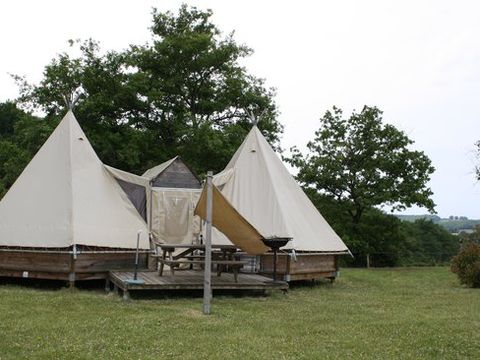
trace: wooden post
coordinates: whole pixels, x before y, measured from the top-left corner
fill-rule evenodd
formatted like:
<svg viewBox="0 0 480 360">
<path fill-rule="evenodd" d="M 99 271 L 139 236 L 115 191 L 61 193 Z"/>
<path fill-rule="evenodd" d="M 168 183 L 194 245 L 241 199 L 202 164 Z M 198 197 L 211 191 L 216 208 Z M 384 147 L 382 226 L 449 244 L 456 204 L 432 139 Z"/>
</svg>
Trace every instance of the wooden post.
<svg viewBox="0 0 480 360">
<path fill-rule="evenodd" d="M 75 264 L 77 257 L 77 251 L 76 244 L 74 244 L 72 249 L 71 256 L 70 265 L 69 282 L 69 286 L 70 290 L 74 290 L 75 286 L 76 275 L 75 274 Z"/>
<path fill-rule="evenodd" d="M 136 282 L 138 274 L 139 256 L 139 246 L 140 238 L 142 231 L 143 230 L 138 230 L 137 235 L 136 249 L 135 256 L 135 261 L 134 274 L 134 278 L 133 278 Z"/>
<path fill-rule="evenodd" d="M 149 201 L 148 218 L 148 230 L 150 234 L 152 231 L 152 222 L 153 204 L 153 180 L 152 180 L 150 181 L 149 182 L 149 186 L 148 191 L 149 189 Z"/>
<path fill-rule="evenodd" d="M 207 189 L 206 214 L 206 227 L 205 250 L 205 256 L 204 279 L 204 286 L 203 309 L 203 313 L 207 315 L 211 313 L 210 302 L 212 296 L 211 287 L 211 248 L 212 226 L 213 198 L 213 191 L 212 180 L 213 174 L 211 170 L 207 174 L 207 180 L 206 185 Z"/>
<path fill-rule="evenodd" d="M 70 274 L 69 272 L 69 279 L 68 284 L 70 285 L 68 285 L 70 290 L 74 290 L 75 288 L 75 272 L 71 272 Z"/>
<path fill-rule="evenodd" d="M 147 208 L 147 220 L 149 239 L 149 245 L 151 251 L 155 250 L 153 239 L 152 224 L 153 202 L 153 180 L 150 180 L 148 184 L 148 202 L 149 206 Z M 148 254 L 147 257 L 147 268 L 150 270 L 158 270 L 158 262 Z M 157 255 L 159 254 L 154 254 Z"/>
<path fill-rule="evenodd" d="M 367 254 L 366 256 L 367 268 L 370 268 L 370 254 Z"/>
</svg>

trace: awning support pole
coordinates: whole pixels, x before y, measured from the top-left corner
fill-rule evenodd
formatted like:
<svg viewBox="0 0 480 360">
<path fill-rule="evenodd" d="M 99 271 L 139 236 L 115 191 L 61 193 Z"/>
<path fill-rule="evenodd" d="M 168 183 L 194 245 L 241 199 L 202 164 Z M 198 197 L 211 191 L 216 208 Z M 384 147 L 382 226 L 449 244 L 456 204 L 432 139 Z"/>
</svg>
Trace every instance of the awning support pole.
<svg viewBox="0 0 480 360">
<path fill-rule="evenodd" d="M 140 236 L 142 232 L 142 230 L 139 230 L 137 233 L 137 239 L 135 257 L 135 261 L 134 276 L 133 278 L 136 282 L 137 280 L 138 271 L 139 261 L 139 248 Z"/>
<path fill-rule="evenodd" d="M 152 234 L 152 218 L 153 198 L 153 182 L 151 179 L 148 183 L 148 195 L 149 199 L 148 200 L 149 204 L 148 211 L 148 233 L 151 238 Z"/>
<path fill-rule="evenodd" d="M 204 279 L 204 288 L 203 309 L 203 313 L 207 315 L 211 313 L 210 301 L 212 296 L 211 283 L 211 247 L 212 229 L 213 197 L 213 193 L 212 182 L 213 172 L 209 171 L 207 174 L 207 180 L 206 184 L 207 188 L 206 215 L 206 227 L 205 250 L 205 256 Z"/>
</svg>

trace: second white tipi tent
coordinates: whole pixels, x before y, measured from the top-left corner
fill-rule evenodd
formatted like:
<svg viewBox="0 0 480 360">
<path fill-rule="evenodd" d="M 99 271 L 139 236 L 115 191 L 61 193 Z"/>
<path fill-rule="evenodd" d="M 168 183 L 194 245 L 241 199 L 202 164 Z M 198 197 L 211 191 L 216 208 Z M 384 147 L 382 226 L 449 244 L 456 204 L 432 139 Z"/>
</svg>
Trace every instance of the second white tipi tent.
<svg viewBox="0 0 480 360">
<path fill-rule="evenodd" d="M 214 177 L 214 183 L 221 191 L 227 200 L 265 237 L 291 237 L 292 239 L 283 249 L 293 249 L 297 251 L 306 251 L 332 253 L 340 254 L 349 252 L 348 248 L 330 226 L 308 198 L 263 136 L 257 126 L 253 126 L 250 132 L 225 169 Z M 213 240 L 219 243 L 223 243 L 227 240 L 218 232 Z"/>
<path fill-rule="evenodd" d="M 71 111 L 69 111 L 8 192 L 0 202 L 0 246 L 47 248 L 62 248 L 78 245 L 119 248 L 134 248 L 136 245 L 137 231 L 142 230 L 140 248 L 149 248 L 149 243 L 147 225 L 112 175 L 107 171 L 92 147 Z"/>
</svg>

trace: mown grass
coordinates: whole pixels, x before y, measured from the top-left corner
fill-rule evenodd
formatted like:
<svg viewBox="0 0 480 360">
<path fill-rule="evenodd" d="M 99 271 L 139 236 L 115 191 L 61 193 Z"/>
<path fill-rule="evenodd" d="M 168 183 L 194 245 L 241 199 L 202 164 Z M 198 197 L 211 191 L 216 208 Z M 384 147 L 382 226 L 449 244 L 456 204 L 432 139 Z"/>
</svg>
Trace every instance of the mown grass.
<svg viewBox="0 0 480 360">
<path fill-rule="evenodd" d="M 318 284 L 314 286 L 295 286 L 286 296 L 276 292 L 266 297 L 249 297 L 216 296 L 213 302 L 213 315 L 207 316 L 201 315 L 202 299 L 187 297 L 155 299 L 136 299 L 127 303 L 115 295 L 105 295 L 99 291 L 38 289 L 14 284 L 0 285 L 0 359 L 159 359 L 166 358 L 199 359 L 439 359 L 480 358 L 480 291 L 461 287 L 447 268 L 407 268 L 376 270 L 345 269 L 336 284 Z"/>
</svg>

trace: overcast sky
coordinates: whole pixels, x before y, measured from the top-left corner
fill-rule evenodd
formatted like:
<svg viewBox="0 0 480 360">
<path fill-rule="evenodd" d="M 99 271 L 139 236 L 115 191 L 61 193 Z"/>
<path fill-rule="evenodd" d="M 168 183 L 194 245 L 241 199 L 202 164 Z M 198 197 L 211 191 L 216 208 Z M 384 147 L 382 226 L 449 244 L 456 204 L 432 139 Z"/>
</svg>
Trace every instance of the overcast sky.
<svg viewBox="0 0 480 360">
<path fill-rule="evenodd" d="M 244 64 L 255 75 L 266 79 L 268 85 L 277 88 L 276 101 L 281 112 L 280 121 L 286 126 L 281 146 L 286 149 L 296 144 L 302 149 L 319 125 L 318 118 L 334 104 L 348 113 L 354 109 L 359 110 L 365 105 L 376 105 L 384 111 L 384 120 L 404 131 L 415 141 L 414 148 L 426 152 L 436 168 L 431 184 L 439 216 L 459 215 L 480 218 L 480 184 L 475 183 L 473 170 L 475 162 L 474 144 L 480 137 L 480 1 L 278 1 L 256 0 L 224 1 L 184 1 L 202 8 L 211 8 L 214 12 L 213 20 L 225 34 L 235 29 L 235 39 L 253 48 L 255 52 Z M 146 43 L 150 38 L 151 8 L 176 10 L 182 1 L 119 1 L 101 0 L 90 1 L 17 0 L 0 2 L 0 102 L 18 96 L 16 86 L 7 73 L 25 75 L 33 82 L 41 79 L 43 67 L 57 54 L 68 49 L 67 40 L 92 37 L 100 42 L 103 49 L 122 49 L 133 43 Z M 406 213 L 425 213 L 423 209 L 411 209 Z"/>
</svg>

